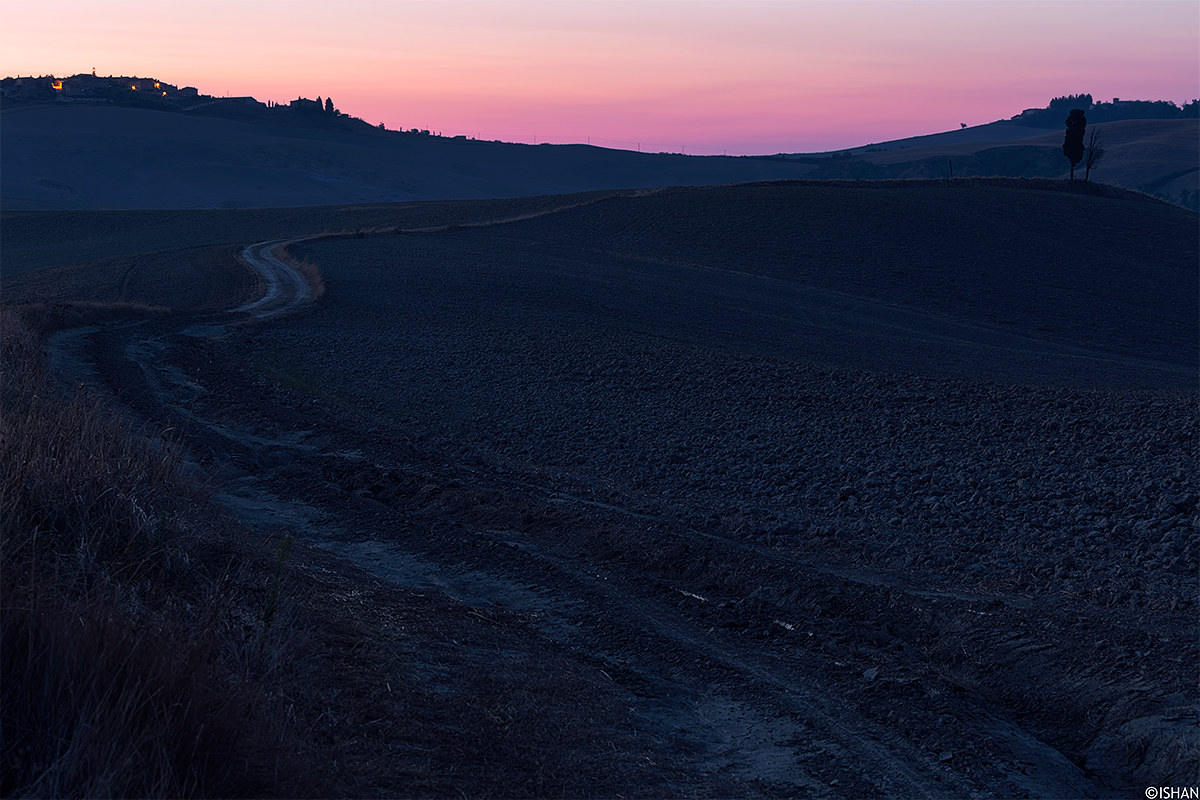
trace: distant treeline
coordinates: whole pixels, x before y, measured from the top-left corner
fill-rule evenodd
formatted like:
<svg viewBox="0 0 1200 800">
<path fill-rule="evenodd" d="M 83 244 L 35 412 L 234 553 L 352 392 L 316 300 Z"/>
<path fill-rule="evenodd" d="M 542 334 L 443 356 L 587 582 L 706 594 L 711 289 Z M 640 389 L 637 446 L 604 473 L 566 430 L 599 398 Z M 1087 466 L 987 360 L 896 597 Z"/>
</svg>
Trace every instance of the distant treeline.
<svg viewBox="0 0 1200 800">
<path fill-rule="evenodd" d="M 1200 100 L 1192 100 L 1181 107 L 1170 101 L 1121 100 L 1115 97 L 1112 102 L 1095 102 L 1089 93 L 1054 97 L 1046 108 L 1026 110 L 1011 118 L 1015 122 L 1033 127 L 1057 128 L 1063 126 L 1066 117 L 1072 109 L 1083 109 L 1090 124 L 1132 119 L 1171 119 L 1200 118 Z"/>
</svg>

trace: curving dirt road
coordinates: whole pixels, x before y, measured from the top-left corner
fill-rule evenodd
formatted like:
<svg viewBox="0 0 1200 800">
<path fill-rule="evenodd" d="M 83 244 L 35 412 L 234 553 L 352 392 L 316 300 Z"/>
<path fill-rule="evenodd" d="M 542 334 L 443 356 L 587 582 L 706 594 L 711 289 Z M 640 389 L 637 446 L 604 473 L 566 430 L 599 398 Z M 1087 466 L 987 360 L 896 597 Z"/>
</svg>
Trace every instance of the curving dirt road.
<svg viewBox="0 0 1200 800">
<path fill-rule="evenodd" d="M 291 239 L 261 242 L 245 246 L 240 253 L 240 258 L 261 277 L 265 284 L 264 294 L 257 299 L 230 310 L 230 314 L 247 313 L 258 319 L 265 319 L 296 309 L 312 300 L 312 290 L 308 281 L 296 270 L 279 258 L 277 254 L 280 249 L 302 239 Z"/>
<path fill-rule="evenodd" d="M 243 263 L 256 272 L 264 283 L 262 296 L 229 310 L 229 314 L 248 314 L 253 318 L 261 320 L 280 315 L 300 308 L 313 300 L 313 288 L 308 279 L 279 255 L 288 247 L 303 242 L 329 238 L 337 238 L 347 235 L 334 233 L 265 241 L 247 245 L 240 250 L 239 257 Z M 615 196 L 643 197 L 659 193 L 662 189 L 637 189 L 625 191 L 598 193 L 598 196 L 528 212 L 499 216 L 494 218 L 460 223 L 397 228 L 396 232 L 410 234 L 442 232 L 452 228 L 483 228 L 515 222 L 531 220 L 589 206 Z"/>
</svg>

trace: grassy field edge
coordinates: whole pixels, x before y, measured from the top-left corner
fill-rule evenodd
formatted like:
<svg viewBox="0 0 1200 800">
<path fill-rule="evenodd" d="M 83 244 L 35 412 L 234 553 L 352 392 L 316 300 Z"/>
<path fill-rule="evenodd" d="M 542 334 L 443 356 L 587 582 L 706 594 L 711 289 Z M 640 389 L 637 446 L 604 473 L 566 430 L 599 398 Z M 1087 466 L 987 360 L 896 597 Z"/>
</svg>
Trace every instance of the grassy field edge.
<svg viewBox="0 0 1200 800">
<path fill-rule="evenodd" d="M 285 695 L 294 694 L 297 677 L 287 669 L 297 632 L 281 605 L 280 587 L 290 539 L 255 544 L 241 540 L 180 470 L 181 444 L 163 430 L 137 430 L 82 389 L 70 394 L 54 383 L 43 364 L 42 341 L 46 332 L 99 319 L 162 312 L 151 308 L 85 306 L 0 308 L 0 463 L 6 465 L 0 485 L 3 596 L 0 602 L 3 683 L 0 796 L 294 796 L 322 785 L 300 759 L 307 747 L 284 711 Z"/>
</svg>

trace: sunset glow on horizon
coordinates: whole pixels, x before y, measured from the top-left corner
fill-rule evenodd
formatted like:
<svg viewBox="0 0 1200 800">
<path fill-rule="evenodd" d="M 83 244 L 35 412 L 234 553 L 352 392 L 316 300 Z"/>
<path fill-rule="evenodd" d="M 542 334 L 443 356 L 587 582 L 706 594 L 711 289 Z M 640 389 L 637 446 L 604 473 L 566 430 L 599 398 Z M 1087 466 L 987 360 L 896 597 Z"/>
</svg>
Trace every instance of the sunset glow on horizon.
<svg viewBox="0 0 1200 800">
<path fill-rule="evenodd" d="M 605 2 L 553 2 L 549 0 L 344 0 L 338 3 L 287 0 L 178 0 L 166 4 L 141 0 L 63 0 L 48 11 L 33 4 L 9 4 L 0 31 L 0 75 L 73 74 L 83 72 L 151 77 L 216 95 L 251 95 L 262 101 L 327 96 L 345 113 L 395 129 L 421 128 L 452 135 L 526 142 L 582 142 L 629 149 L 741 154 L 829 150 L 985 123 L 1045 105 L 1054 96 L 1088 91 L 1098 100 L 1131 99 L 1187 101 L 1200 96 L 1200 4 L 1188 0 L 1160 2 L 990 0 L 803 2 L 741 0 Z"/>
</svg>

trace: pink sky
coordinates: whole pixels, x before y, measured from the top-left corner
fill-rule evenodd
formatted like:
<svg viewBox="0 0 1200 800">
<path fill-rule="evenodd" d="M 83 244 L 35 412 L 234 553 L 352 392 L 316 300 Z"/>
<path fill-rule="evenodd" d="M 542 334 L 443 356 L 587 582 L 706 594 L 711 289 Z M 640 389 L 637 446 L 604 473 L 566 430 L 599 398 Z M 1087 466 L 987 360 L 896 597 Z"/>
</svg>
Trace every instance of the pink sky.
<svg viewBox="0 0 1200 800">
<path fill-rule="evenodd" d="M 375 123 L 512 141 L 582 142 L 633 149 L 741 154 L 827 150 L 988 122 L 1046 103 L 1055 95 L 1090 91 L 1097 99 L 1165 99 L 1181 103 L 1200 96 L 1200 4 L 1192 0 L 1033 0 L 837 0 L 338 0 L 57 0 L 52 4 L 5 2 L 0 30 L 0 75 L 89 73 L 152 77 L 214 94 L 251 95 L 265 101 L 330 95 L 341 110 Z"/>
</svg>

